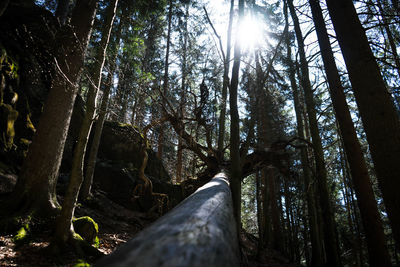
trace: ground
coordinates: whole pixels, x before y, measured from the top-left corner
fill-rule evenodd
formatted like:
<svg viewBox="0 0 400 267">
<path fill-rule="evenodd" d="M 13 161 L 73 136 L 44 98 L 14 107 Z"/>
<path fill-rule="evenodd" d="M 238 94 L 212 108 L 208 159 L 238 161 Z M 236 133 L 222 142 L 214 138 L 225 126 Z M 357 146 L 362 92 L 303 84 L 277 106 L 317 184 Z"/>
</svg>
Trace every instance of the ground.
<svg viewBox="0 0 400 267">
<path fill-rule="evenodd" d="M 99 224 L 99 237 L 100 243 L 99 250 L 106 255 L 110 254 L 115 248 L 129 240 L 139 231 L 157 217 L 150 215 L 129 210 L 111 201 L 101 192 L 96 192 L 94 198 L 86 203 L 78 206 L 76 212 L 76 217 L 85 216 L 90 216 Z M 18 246 L 14 244 L 12 235 L 0 236 L 0 267 L 23 266 L 75 266 L 82 258 L 75 254 L 72 249 L 67 249 L 61 256 L 55 257 L 51 257 L 47 248 L 49 244 L 51 233 L 50 229 L 49 231 L 35 232 L 29 243 Z M 92 264 L 95 259 L 88 257 L 86 261 Z"/>
<path fill-rule="evenodd" d="M 89 201 L 79 204 L 75 213 L 75 217 L 89 216 L 99 225 L 99 250 L 105 255 L 112 253 L 116 248 L 129 240 L 137 233 L 158 218 L 158 214 L 148 214 L 130 210 L 119 205 L 107 198 L 105 193 L 100 191 L 95 191 L 93 198 Z M 96 258 L 87 256 L 84 260 L 71 249 L 67 249 L 60 256 L 54 257 L 48 250 L 51 234 L 51 227 L 46 226 L 35 230 L 35 227 L 31 227 L 32 236 L 28 243 L 17 245 L 14 244 L 13 235 L 0 236 L 0 267 L 23 266 L 55 266 L 59 267 L 63 266 L 73 266 L 82 261 L 91 264 L 95 262 Z M 256 267 L 266 266 L 273 267 L 295 267 L 287 259 L 274 250 L 265 250 L 257 256 L 257 238 L 249 234 L 242 231 L 241 236 L 241 246 L 243 266 Z M 0 193 L 11 190 L 13 182 L 17 178 L 12 175 L 6 179 L 4 175 L 0 178 Z M 58 200 L 62 203 L 62 198 Z"/>
</svg>

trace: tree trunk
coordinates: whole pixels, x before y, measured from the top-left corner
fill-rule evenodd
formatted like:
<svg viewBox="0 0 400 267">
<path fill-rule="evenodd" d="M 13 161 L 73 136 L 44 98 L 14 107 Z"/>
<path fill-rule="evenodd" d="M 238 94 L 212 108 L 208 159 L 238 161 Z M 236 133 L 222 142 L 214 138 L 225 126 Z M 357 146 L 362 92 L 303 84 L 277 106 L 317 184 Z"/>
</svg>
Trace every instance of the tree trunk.
<svg viewBox="0 0 400 267">
<path fill-rule="evenodd" d="M 400 121 L 394 105 L 390 96 L 387 90 L 378 66 L 370 47 L 364 30 L 359 20 L 353 4 L 351 0 L 327 0 L 328 8 L 347 68 L 354 93 L 367 138 L 384 202 L 396 242 L 400 245 L 400 194 L 397 192 L 400 187 Z"/>
<path fill-rule="evenodd" d="M 386 17 L 384 9 L 382 5 L 382 1 L 378 0 L 377 3 L 380 14 L 382 18 L 383 23 L 383 27 L 386 33 L 388 41 L 393 57 L 394 62 L 396 67 L 397 75 L 398 73 L 398 78 L 400 78 L 400 60 L 399 56 L 397 52 L 396 42 L 394 37 L 390 28 L 390 24 L 391 22 Z"/>
<path fill-rule="evenodd" d="M 119 0 L 112 0 L 106 10 L 106 16 L 104 22 L 101 40 L 98 46 L 98 50 L 95 59 L 94 71 L 92 77 L 92 82 L 89 86 L 89 88 L 86 105 L 86 113 L 83 120 L 77 142 L 74 151 L 70 179 L 64 199 L 60 216 L 58 218 L 56 226 L 55 238 L 55 242 L 62 244 L 68 240 L 71 236 L 72 219 L 79 192 L 83 179 L 83 166 L 87 143 L 95 114 L 97 96 L 101 81 L 101 75 L 104 64 L 106 51 L 108 44 L 114 19 L 117 6 Z"/>
<path fill-rule="evenodd" d="M 0 16 L 2 15 L 7 8 L 10 1 L 11 0 L 3 0 L 0 4 Z"/>
<path fill-rule="evenodd" d="M 324 64 L 330 91 L 330 94 L 343 141 L 344 147 L 350 167 L 350 169 L 359 206 L 367 242 L 370 262 L 370 266 L 391 266 L 391 260 L 387 248 L 381 220 L 368 171 L 354 125 L 348 108 L 344 91 L 336 65 L 329 38 L 319 2 L 315 0 L 309 0 L 315 25 L 322 57 Z"/>
<path fill-rule="evenodd" d="M 323 262 L 322 249 L 322 242 L 319 233 L 318 226 L 317 211 L 315 203 L 315 199 L 314 185 L 310 182 L 312 174 L 311 172 L 307 149 L 305 146 L 300 149 L 300 157 L 303 173 L 304 192 L 306 196 L 308 213 L 308 219 L 310 223 L 310 234 L 312 250 L 311 261 L 310 266 L 321 266 Z M 304 132 L 303 113 L 300 101 L 298 88 L 295 76 L 295 68 L 292 60 L 290 40 L 288 35 L 286 39 L 287 57 L 287 62 L 289 65 L 289 77 L 293 94 L 297 125 L 297 133 L 301 139 L 307 140 Z M 285 19 L 288 20 L 287 8 L 285 8 Z"/>
<path fill-rule="evenodd" d="M 312 138 L 313 148 L 316 166 L 317 184 L 320 196 L 319 198 L 322 211 L 325 242 L 325 250 L 327 258 L 327 266 L 341 266 L 337 244 L 337 237 L 335 231 L 335 224 L 332 207 L 330 201 L 330 196 L 327 184 L 327 174 L 325 166 L 322 144 L 317 121 L 314 98 L 309 77 L 308 63 L 305 55 L 303 39 L 299 23 L 292 0 L 288 0 L 288 5 L 294 24 L 299 51 L 302 77 L 301 78 L 302 85 L 304 92 L 307 111 L 310 126 L 310 130 Z"/>
<path fill-rule="evenodd" d="M 233 64 L 229 95 L 230 105 L 230 115 L 231 119 L 230 132 L 230 148 L 231 170 L 230 177 L 231 175 L 231 187 L 233 200 L 234 212 L 235 217 L 238 229 L 240 231 L 241 217 L 241 174 L 242 172 L 239 147 L 240 143 L 239 126 L 239 118 L 237 101 L 238 95 L 239 72 L 240 68 L 241 51 L 240 40 L 237 39 L 235 42 L 234 53 L 234 62 Z M 241 21 L 244 15 L 244 0 L 239 0 L 239 14 L 238 21 Z"/>
<path fill-rule="evenodd" d="M 113 79 L 116 66 L 116 61 L 118 53 L 122 30 L 122 24 L 120 20 L 116 33 L 115 42 L 115 50 L 109 62 L 109 68 L 107 78 L 105 82 L 105 86 L 100 107 L 97 121 L 95 125 L 94 131 L 93 138 L 89 152 L 89 156 L 87 160 L 87 163 L 84 181 L 81 188 L 80 193 L 80 198 L 85 199 L 89 197 L 91 193 L 91 188 L 93 179 L 97 156 L 101 138 L 104 123 L 106 118 L 106 114 L 108 109 L 109 99 L 110 94 L 113 83 Z M 125 9 L 123 9 L 121 19 L 123 18 Z"/>
<path fill-rule="evenodd" d="M 187 27 L 189 15 L 189 6 L 190 5 L 186 4 L 185 20 L 184 33 L 184 45 L 183 49 L 182 70 L 181 93 L 180 98 L 179 115 L 182 119 L 184 117 L 185 109 L 184 110 L 186 91 L 186 87 L 187 65 L 187 57 L 188 35 L 188 27 Z M 178 135 L 177 161 L 176 170 L 176 182 L 179 183 L 182 181 L 183 157 L 183 138 L 181 137 L 185 129 L 184 124 L 181 131 Z"/>
<path fill-rule="evenodd" d="M 259 237 L 258 244 L 258 255 L 262 255 L 260 254 L 264 247 L 263 241 L 264 239 L 264 232 L 265 232 L 264 228 L 265 224 L 264 222 L 263 207 L 264 203 L 262 191 L 262 185 L 260 171 L 256 171 L 256 194 L 257 212 L 257 216 L 258 236 Z"/>
<path fill-rule="evenodd" d="M 70 1 L 71 0 L 58 0 L 57 9 L 56 7 L 55 15 L 58 19 L 61 25 L 63 25 L 66 23 L 69 9 Z"/>
<path fill-rule="evenodd" d="M 218 267 L 223 266 L 240 266 L 238 241 L 233 211 L 232 199 L 227 178 L 224 173 L 219 173 L 208 183 L 199 189 L 166 215 L 141 232 L 133 239 L 107 257 L 96 264 L 97 267 L 108 266 L 120 267 L 125 266 L 166 266 L 202 266 Z"/>
<path fill-rule="evenodd" d="M 231 0 L 228 27 L 227 36 L 226 57 L 224 60 L 224 67 L 223 82 L 221 100 L 221 108 L 219 120 L 218 143 L 218 150 L 222 159 L 224 158 L 223 152 L 224 146 L 225 131 L 226 109 L 227 92 L 229 81 L 229 70 L 230 66 L 231 48 L 231 43 L 232 29 L 234 10 L 234 0 Z"/>
<path fill-rule="evenodd" d="M 97 1 L 88 1 L 78 0 L 74 9 L 72 17 L 71 24 L 66 26 L 58 32 L 56 37 L 55 58 L 57 62 L 57 70 L 51 85 L 51 88 L 46 100 L 43 113 L 40 118 L 36 133 L 30 147 L 13 194 L 17 199 L 13 201 L 13 206 L 47 216 L 49 212 L 54 212 L 58 204 L 56 199 L 55 188 L 71 116 L 77 91 L 77 85 L 82 67 L 86 48 L 89 40 L 96 9 Z"/>
<path fill-rule="evenodd" d="M 168 79 L 169 71 L 169 57 L 170 49 L 171 29 L 171 25 L 173 13 L 173 4 L 172 0 L 169 0 L 168 22 L 167 34 L 166 45 L 166 50 L 164 70 L 163 85 L 162 92 L 165 98 L 168 89 L 168 85 L 169 77 Z M 159 135 L 158 138 L 158 144 L 157 155 L 159 159 L 161 159 L 163 155 L 164 135 L 164 130 L 161 124 Z M 164 100 L 162 96 L 161 100 L 163 104 Z M 162 117 L 164 116 L 164 112 L 162 111 Z"/>
<path fill-rule="evenodd" d="M 342 187 L 343 200 L 346 208 L 348 224 L 351 234 L 352 235 L 351 240 L 353 252 L 352 251 L 353 257 L 354 262 L 355 260 L 355 267 L 361 267 L 360 261 L 360 257 L 361 253 L 360 246 L 357 239 L 357 231 L 355 230 L 354 223 L 352 215 L 352 207 L 350 203 L 351 202 L 349 197 L 348 186 L 346 182 L 346 175 L 347 177 L 346 168 L 346 160 L 344 156 L 344 151 L 342 151 L 342 146 L 340 143 L 339 145 L 340 163 L 342 172 L 342 176 L 339 172 L 338 174 L 339 178 L 341 175 L 343 179 L 343 189 Z"/>
<path fill-rule="evenodd" d="M 271 213 L 270 214 L 272 218 L 272 237 L 273 242 L 272 244 L 273 248 L 284 254 L 283 237 L 281 227 L 280 214 L 278 204 L 278 197 L 276 191 L 276 185 L 275 181 L 276 177 L 274 169 L 268 168 L 270 169 L 263 169 L 266 173 L 266 178 L 268 182 L 269 196 L 270 209 Z"/>
</svg>

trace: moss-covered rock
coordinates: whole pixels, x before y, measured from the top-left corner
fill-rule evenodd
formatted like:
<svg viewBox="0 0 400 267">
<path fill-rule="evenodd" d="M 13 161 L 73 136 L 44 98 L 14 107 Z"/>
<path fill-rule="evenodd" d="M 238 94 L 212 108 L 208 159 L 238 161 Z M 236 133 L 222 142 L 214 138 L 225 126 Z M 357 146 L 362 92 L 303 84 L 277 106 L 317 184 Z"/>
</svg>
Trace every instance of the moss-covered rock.
<svg viewBox="0 0 400 267">
<path fill-rule="evenodd" d="M 98 156 L 100 159 L 104 159 L 116 161 L 120 161 L 133 164 L 133 168 L 139 169 L 142 163 L 142 158 L 140 152 L 140 145 L 143 141 L 143 137 L 136 127 L 126 124 L 122 124 L 118 122 L 105 121 L 104 127 L 101 139 Z M 149 158 L 145 173 L 150 176 L 155 177 L 164 182 L 170 182 L 171 178 L 165 169 L 162 163 L 153 151 L 148 151 Z"/>
<path fill-rule="evenodd" d="M 81 217 L 74 219 L 73 220 L 73 224 L 75 232 L 84 240 L 89 244 L 94 245 L 96 246 L 96 242 L 98 246 L 98 236 L 97 238 L 98 232 L 98 225 L 92 218 L 88 216 L 83 216 L 85 217 Z"/>
<path fill-rule="evenodd" d="M 20 166 L 26 153 L 29 143 L 32 139 L 37 124 L 42 111 L 43 104 L 48 92 L 52 79 L 52 74 L 55 69 L 53 64 L 52 49 L 54 38 L 54 34 L 57 30 L 58 24 L 52 14 L 44 9 L 33 5 L 29 6 L 21 6 L 12 0 L 0 19 L 0 138 L 0 161 L 13 166 Z"/>
</svg>

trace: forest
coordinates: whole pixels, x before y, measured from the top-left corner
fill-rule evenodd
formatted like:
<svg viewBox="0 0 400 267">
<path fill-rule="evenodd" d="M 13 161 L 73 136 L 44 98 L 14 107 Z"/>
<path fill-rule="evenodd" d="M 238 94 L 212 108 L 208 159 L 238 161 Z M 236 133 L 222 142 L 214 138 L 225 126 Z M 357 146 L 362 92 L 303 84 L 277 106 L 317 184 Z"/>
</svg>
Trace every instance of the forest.
<svg viewBox="0 0 400 267">
<path fill-rule="evenodd" d="M 305 266 L 309 267 L 374 266 L 400 266 L 400 45 L 400 6 L 397 0 L 34 0 L 0 0 L 0 266 Z"/>
</svg>

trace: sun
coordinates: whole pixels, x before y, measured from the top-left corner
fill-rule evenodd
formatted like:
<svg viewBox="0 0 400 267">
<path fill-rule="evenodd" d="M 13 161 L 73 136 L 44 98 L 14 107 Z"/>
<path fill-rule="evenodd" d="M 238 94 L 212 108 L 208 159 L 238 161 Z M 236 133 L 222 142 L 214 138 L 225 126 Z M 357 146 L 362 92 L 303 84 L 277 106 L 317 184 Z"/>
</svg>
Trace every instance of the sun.
<svg viewBox="0 0 400 267">
<path fill-rule="evenodd" d="M 261 41 L 263 37 L 262 24 L 262 22 L 255 17 L 254 16 L 246 15 L 239 24 L 238 36 L 241 46 L 243 50 L 252 50 L 259 46 Z"/>
</svg>

